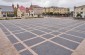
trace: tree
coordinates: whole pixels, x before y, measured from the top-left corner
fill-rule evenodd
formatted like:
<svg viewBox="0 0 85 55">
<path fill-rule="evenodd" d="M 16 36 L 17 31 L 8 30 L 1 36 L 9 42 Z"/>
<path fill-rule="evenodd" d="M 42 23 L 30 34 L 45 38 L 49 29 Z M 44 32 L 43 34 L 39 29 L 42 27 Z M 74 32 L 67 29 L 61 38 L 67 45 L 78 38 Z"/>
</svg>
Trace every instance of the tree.
<svg viewBox="0 0 85 55">
<path fill-rule="evenodd" d="M 81 17 L 82 19 L 82 15 L 81 14 L 77 14 L 77 17 Z"/>
<path fill-rule="evenodd" d="M 14 16 L 18 17 L 17 16 L 17 8 L 14 8 Z"/>
</svg>

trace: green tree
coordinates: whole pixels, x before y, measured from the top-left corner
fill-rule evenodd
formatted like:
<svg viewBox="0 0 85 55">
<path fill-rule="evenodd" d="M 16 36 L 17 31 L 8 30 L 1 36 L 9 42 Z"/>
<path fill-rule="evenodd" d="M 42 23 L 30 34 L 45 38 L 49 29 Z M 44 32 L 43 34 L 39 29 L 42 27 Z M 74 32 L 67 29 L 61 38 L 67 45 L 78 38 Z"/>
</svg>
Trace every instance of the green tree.
<svg viewBox="0 0 85 55">
<path fill-rule="evenodd" d="M 77 14 L 77 17 L 82 17 L 82 15 L 81 14 Z"/>
</svg>

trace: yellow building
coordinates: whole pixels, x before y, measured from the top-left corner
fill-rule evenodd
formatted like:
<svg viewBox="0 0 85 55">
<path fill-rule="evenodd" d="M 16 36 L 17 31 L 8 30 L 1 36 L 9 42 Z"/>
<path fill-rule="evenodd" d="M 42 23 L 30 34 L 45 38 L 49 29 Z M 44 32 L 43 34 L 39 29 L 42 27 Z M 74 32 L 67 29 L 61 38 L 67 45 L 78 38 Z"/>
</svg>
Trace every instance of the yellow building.
<svg viewBox="0 0 85 55">
<path fill-rule="evenodd" d="M 58 8 L 57 12 L 58 10 L 60 14 L 68 14 L 70 12 L 69 9 L 70 8 Z"/>
<path fill-rule="evenodd" d="M 47 14 L 45 13 L 47 13 L 60 14 L 68 14 L 70 12 L 69 8 L 57 7 L 46 7 L 43 9 L 43 13 Z"/>
<path fill-rule="evenodd" d="M 74 7 L 74 15 L 72 16 L 76 17 L 85 18 L 85 5 L 81 5 L 83 6 Z"/>
</svg>

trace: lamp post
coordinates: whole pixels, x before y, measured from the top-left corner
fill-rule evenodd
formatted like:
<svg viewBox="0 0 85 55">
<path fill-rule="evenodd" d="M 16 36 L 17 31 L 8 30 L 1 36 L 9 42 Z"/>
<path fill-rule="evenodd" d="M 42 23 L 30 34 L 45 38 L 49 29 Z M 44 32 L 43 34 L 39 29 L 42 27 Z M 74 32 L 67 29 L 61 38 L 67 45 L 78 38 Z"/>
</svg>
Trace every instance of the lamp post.
<svg viewBox="0 0 85 55">
<path fill-rule="evenodd" d="M 6 21 L 7 19 L 7 12 L 6 14 Z"/>
<path fill-rule="evenodd" d="M 2 9 L 0 7 L 0 17 L 2 17 Z"/>
</svg>

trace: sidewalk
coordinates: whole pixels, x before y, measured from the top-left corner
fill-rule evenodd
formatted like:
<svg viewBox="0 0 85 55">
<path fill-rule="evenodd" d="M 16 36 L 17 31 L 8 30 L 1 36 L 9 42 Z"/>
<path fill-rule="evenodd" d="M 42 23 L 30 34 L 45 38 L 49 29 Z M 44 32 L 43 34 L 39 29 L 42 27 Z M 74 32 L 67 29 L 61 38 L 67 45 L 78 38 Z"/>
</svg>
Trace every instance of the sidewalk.
<svg viewBox="0 0 85 55">
<path fill-rule="evenodd" d="M 6 36 L 0 28 L 0 55 L 19 55 L 15 48 L 13 47 L 9 40 L 8 40 Z"/>
<path fill-rule="evenodd" d="M 85 40 L 82 41 L 82 42 L 72 54 L 73 55 L 85 55 Z"/>
</svg>

